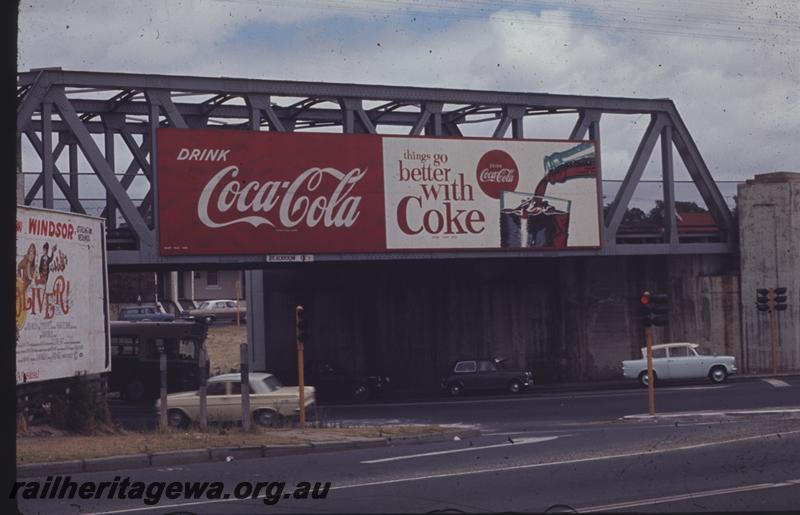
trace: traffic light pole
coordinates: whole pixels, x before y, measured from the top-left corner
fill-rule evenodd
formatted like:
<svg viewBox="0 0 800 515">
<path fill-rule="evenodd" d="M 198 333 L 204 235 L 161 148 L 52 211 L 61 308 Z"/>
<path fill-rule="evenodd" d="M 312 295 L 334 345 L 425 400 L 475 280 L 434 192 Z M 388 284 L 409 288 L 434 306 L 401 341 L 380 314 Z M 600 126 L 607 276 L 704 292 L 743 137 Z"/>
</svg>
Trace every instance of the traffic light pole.
<svg viewBox="0 0 800 515">
<path fill-rule="evenodd" d="M 771 288 L 770 291 L 770 329 L 771 351 L 772 374 L 777 375 L 777 356 L 776 341 L 777 325 L 776 320 L 777 314 L 774 306 L 773 293 Z"/>
<path fill-rule="evenodd" d="M 645 329 L 646 347 L 647 353 L 647 366 L 648 388 L 648 414 L 652 417 L 655 413 L 654 381 L 653 372 L 652 349 L 652 326 L 646 326 Z"/>
<path fill-rule="evenodd" d="M 304 379 L 304 345 L 301 339 L 300 331 L 301 322 L 304 322 L 304 312 L 303 307 L 298 305 L 296 308 L 296 324 L 297 330 L 296 339 L 297 351 L 298 373 L 299 405 L 299 422 L 300 426 L 304 431 L 305 427 L 305 402 Z"/>
<path fill-rule="evenodd" d="M 757 288 L 756 306 L 759 311 L 768 311 L 770 319 L 771 366 L 773 374 L 777 374 L 777 312 L 787 310 L 786 299 L 787 287 L 777 287 L 775 288 Z"/>
</svg>

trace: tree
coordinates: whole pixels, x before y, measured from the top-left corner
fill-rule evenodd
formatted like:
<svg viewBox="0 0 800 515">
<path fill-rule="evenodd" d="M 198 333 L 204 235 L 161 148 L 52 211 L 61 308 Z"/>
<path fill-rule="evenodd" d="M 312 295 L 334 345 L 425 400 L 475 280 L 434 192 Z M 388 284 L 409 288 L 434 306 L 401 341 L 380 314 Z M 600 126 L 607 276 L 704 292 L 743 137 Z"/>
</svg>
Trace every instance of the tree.
<svg viewBox="0 0 800 515">
<path fill-rule="evenodd" d="M 648 222 L 660 226 L 664 226 L 664 204 L 663 200 L 655 200 L 655 207 L 648 213 L 646 218 Z M 687 201 L 675 201 L 675 207 L 676 213 L 703 213 L 708 211 L 695 202 Z"/>
<path fill-rule="evenodd" d="M 625 225 L 639 225 L 643 224 L 647 222 L 647 216 L 643 210 L 634 207 L 627 209 L 623 217 L 622 224 Z"/>
</svg>

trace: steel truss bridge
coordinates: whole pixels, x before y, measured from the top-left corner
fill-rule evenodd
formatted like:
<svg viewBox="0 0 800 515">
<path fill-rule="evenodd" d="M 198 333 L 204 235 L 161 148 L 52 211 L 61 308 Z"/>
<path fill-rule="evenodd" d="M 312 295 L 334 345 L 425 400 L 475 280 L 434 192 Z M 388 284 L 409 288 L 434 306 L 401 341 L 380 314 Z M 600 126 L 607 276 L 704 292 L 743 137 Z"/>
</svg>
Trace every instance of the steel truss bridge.
<svg viewBox="0 0 800 515">
<path fill-rule="evenodd" d="M 319 130 L 352 133 L 385 133 L 463 138 L 462 128 L 478 119 L 492 123 L 494 138 L 525 138 L 525 119 L 536 116 L 572 114 L 576 122 L 565 138 L 600 140 L 604 114 L 648 115 L 649 122 L 614 200 L 606 207 L 602 223 L 602 248 L 594 251 L 503 251 L 443 253 L 320 255 L 315 260 L 436 258 L 460 256 L 500 257 L 525 256 L 683 254 L 735 253 L 736 237 L 732 215 L 674 104 L 669 99 L 643 99 L 309 82 L 69 71 L 58 69 L 39 69 L 17 74 L 17 143 L 20 156 L 24 138 L 36 165 L 19 160 L 17 173 L 35 171 L 35 181 L 24 189 L 24 203 L 53 208 L 56 201 L 67 203 L 72 212 L 87 213 L 87 187 L 80 187 L 80 177 L 90 175 L 104 192 L 101 215 L 107 219 L 109 266 L 116 267 L 184 268 L 201 265 L 255 267 L 264 263 L 264 256 L 162 257 L 158 252 L 156 131 L 159 127 L 286 131 Z M 675 214 L 674 147 L 717 225 L 709 235 L 680 235 L 675 217 L 664 216 L 663 230 L 633 237 L 619 232 L 623 217 L 655 147 L 660 142 L 664 212 Z M 146 184 L 137 199 L 132 196 L 134 182 Z"/>
</svg>

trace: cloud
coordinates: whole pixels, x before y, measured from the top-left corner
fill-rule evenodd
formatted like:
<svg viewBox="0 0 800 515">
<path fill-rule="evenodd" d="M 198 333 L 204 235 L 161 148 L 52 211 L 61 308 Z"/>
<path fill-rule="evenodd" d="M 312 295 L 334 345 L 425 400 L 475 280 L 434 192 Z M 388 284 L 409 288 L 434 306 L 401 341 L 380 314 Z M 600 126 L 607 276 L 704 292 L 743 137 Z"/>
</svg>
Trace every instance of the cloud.
<svg viewBox="0 0 800 515">
<path fill-rule="evenodd" d="M 199 0 L 120 2 L 81 0 L 73 3 L 30 1 L 20 4 L 20 68 L 60 66 L 66 69 L 295 80 L 673 99 L 715 177 L 741 180 L 763 171 L 797 169 L 795 148 L 800 116 L 800 37 L 789 29 L 798 28 L 798 4 L 777 2 L 774 15 L 759 4 L 740 2 L 722 13 L 708 2 L 676 2 L 672 8 L 640 1 L 635 8 L 624 2 L 537 2 L 538 9 L 519 9 L 520 3 L 500 1 L 470 9 L 469 5 L 450 2 L 382 2 L 363 0 L 345 3 L 298 1 L 290 4 L 266 1 Z M 622 174 L 646 119 L 602 122 L 602 140 L 609 174 Z"/>
</svg>

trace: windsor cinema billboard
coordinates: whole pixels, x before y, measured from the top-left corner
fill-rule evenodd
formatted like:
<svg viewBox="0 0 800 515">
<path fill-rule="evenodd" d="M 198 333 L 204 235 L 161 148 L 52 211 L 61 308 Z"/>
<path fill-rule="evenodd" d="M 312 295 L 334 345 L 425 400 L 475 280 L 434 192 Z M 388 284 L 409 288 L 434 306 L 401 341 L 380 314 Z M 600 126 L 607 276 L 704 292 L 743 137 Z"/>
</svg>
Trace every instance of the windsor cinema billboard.
<svg viewBox="0 0 800 515">
<path fill-rule="evenodd" d="M 385 253 L 500 250 L 531 251 L 598 249 L 600 245 L 599 175 L 596 144 L 586 141 L 461 138 L 457 139 L 355 134 L 255 132 L 166 128 L 158 130 L 158 190 L 160 249 L 162 255 L 201 255 Z"/>
</svg>

